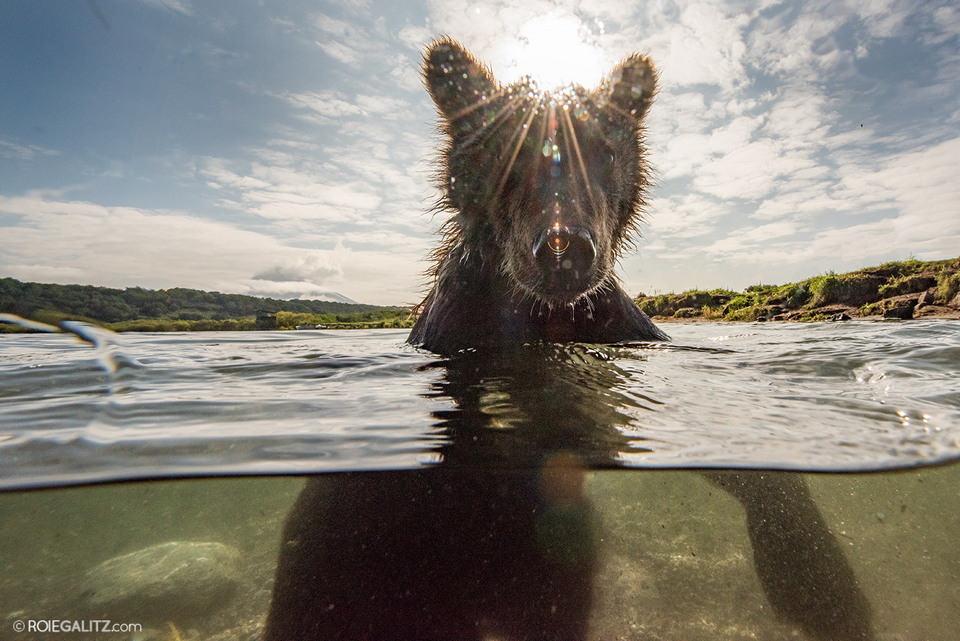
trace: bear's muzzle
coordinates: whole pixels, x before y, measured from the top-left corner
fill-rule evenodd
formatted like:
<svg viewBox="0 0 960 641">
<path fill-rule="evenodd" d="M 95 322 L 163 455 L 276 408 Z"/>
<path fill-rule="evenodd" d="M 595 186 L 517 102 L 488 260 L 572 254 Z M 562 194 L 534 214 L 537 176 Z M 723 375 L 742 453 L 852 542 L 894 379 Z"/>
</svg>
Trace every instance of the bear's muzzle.
<svg viewBox="0 0 960 641">
<path fill-rule="evenodd" d="M 578 226 L 567 226 L 557 222 L 540 233 L 532 246 L 533 256 L 540 270 L 545 293 L 548 297 L 555 296 L 565 299 L 574 299 L 592 288 L 592 275 L 595 271 L 596 247 L 591 232 L 585 228 Z"/>
</svg>

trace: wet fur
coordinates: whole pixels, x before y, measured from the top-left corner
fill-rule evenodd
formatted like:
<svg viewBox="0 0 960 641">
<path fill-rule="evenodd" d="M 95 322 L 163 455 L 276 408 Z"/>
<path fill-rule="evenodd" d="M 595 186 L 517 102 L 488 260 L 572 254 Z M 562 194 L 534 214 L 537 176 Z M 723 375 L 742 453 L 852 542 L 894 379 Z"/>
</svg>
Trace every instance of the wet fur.
<svg viewBox="0 0 960 641">
<path fill-rule="evenodd" d="M 614 270 L 617 261 L 636 233 L 650 179 L 643 141 L 643 120 L 656 92 L 656 70 L 647 58 L 635 55 L 621 62 L 598 88 L 588 91 L 575 85 L 553 93 L 541 92 L 531 80 L 502 87 L 487 69 L 453 40 L 441 39 L 429 48 L 423 63 L 423 78 L 438 109 L 444 143 L 436 176 L 441 195 L 434 210 L 451 216 L 442 228 L 442 240 L 433 254 L 432 289 L 421 306 L 421 314 L 408 340 L 435 352 L 450 353 L 460 349 L 547 340 L 609 343 L 630 340 L 662 340 L 667 338 L 638 308 L 621 288 Z M 546 282 L 530 251 L 538 234 L 555 222 L 588 230 L 595 245 L 595 257 L 576 284 L 560 290 Z"/>
</svg>

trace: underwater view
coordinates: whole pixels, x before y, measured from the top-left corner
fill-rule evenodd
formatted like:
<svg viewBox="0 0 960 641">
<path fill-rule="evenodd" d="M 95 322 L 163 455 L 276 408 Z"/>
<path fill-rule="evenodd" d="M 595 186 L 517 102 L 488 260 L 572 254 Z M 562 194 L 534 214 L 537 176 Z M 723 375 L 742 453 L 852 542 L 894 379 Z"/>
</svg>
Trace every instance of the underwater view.
<svg viewBox="0 0 960 641">
<path fill-rule="evenodd" d="M 593 587 L 588 639 L 809 639 L 815 632 L 771 606 L 770 575 L 797 569 L 763 569 L 757 506 L 764 522 L 792 509 L 816 526 L 812 539 L 835 551 L 819 571 L 849 566 L 878 640 L 952 640 L 960 624 L 960 561 L 954 552 L 960 531 L 960 432 L 960 327 L 949 321 L 668 325 L 672 344 L 529 346 L 480 359 L 469 353 L 445 359 L 405 346 L 403 330 L 118 335 L 76 323 L 67 334 L 0 335 L 0 483 L 1 639 L 51 639 L 51 622 L 68 621 L 81 638 L 249 640 L 264 634 L 279 558 L 298 553 L 298 538 L 284 529 L 304 486 L 338 497 L 328 522 L 397 532 L 463 525 L 456 514 L 489 499 L 478 486 L 538 487 L 546 503 L 590 505 Z M 445 474 L 445 496 L 404 505 L 404 493 L 420 492 L 423 470 Z M 408 538 L 425 570 L 448 554 L 435 540 Z M 777 491 L 805 486 L 803 502 L 778 507 Z M 136 625 L 97 633 L 91 620 Z M 506 509 L 525 510 L 522 498 L 507 498 Z M 386 500 L 367 520 L 363 505 Z"/>
<path fill-rule="evenodd" d="M 69 638 L 248 641 L 260 637 L 270 600 L 283 520 L 304 482 L 296 478 L 213 479 L 134 483 L 2 494 L 0 498 L 0 595 L 4 627 L 0 638 L 34 640 L 54 638 L 50 633 L 15 633 L 15 621 L 110 619 L 142 625 L 141 633 L 75 634 Z M 714 489 L 694 472 L 629 470 L 591 473 L 587 487 L 601 515 L 601 562 L 589 639 L 693 640 L 808 639 L 773 616 L 754 571 L 743 516 L 733 500 Z M 884 473 L 807 476 L 807 480 L 820 507 L 853 566 L 875 613 L 876 638 L 886 641 L 953 641 L 960 622 L 960 560 L 955 553 L 960 534 L 960 466 Z M 109 559 L 173 542 L 215 544 L 232 563 L 220 568 L 222 586 L 182 577 L 165 586 L 169 569 L 161 568 L 133 582 L 142 590 L 124 599 L 115 578 L 117 610 L 108 618 L 102 606 L 85 595 L 96 568 Z"/>
</svg>

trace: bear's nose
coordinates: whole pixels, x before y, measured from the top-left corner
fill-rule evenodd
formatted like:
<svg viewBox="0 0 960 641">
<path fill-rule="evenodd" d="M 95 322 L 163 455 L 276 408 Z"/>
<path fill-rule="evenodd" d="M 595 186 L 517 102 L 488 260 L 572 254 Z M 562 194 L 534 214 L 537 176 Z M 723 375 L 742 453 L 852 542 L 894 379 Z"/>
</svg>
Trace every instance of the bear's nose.
<svg viewBox="0 0 960 641">
<path fill-rule="evenodd" d="M 541 232 L 533 246 L 533 254 L 538 264 L 552 286 L 568 291 L 580 288 L 586 282 L 596 255 L 595 245 L 591 234 L 587 229 L 577 226 L 567 226 L 557 223 Z"/>
</svg>

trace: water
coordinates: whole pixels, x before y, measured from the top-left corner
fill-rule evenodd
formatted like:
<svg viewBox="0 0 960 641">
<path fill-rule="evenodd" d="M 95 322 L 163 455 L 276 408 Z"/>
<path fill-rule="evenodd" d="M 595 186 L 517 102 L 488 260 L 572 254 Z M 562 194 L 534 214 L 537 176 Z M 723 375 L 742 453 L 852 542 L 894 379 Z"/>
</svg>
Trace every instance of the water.
<svg viewBox="0 0 960 641">
<path fill-rule="evenodd" d="M 174 639 L 165 622 L 170 619 L 188 641 L 251 641 L 261 627 L 270 596 L 282 522 L 303 482 L 297 478 L 258 477 L 116 484 L 0 494 L 0 638 L 21 641 L 61 638 L 53 635 L 12 635 L 13 621 L 94 617 L 76 611 L 75 600 L 86 571 L 109 558 L 168 541 L 219 541 L 239 548 L 245 556 L 244 581 L 237 595 L 203 620 L 186 619 L 167 612 L 159 623 L 119 613 L 114 620 L 140 622 L 154 635 L 61 635 L 73 639 Z M 596 582 L 599 588 L 590 638 L 599 641 L 622 639 L 708 641 L 797 640 L 806 638 L 773 617 L 754 572 L 742 514 L 733 500 L 712 488 L 694 472 L 630 470 L 594 472 L 588 485 L 603 522 L 603 562 Z M 874 609 L 879 641 L 955 641 L 960 624 L 960 557 L 956 552 L 960 534 L 960 465 L 878 474 L 809 475 L 808 482 L 820 507 L 845 550 Z"/>
<path fill-rule="evenodd" d="M 404 345 L 405 332 L 392 330 L 114 335 L 79 326 L 94 346 L 66 334 L 0 335 L 0 488 L 132 478 L 216 474 L 289 473 L 414 467 L 443 460 L 447 465 L 525 466 L 547 451 L 562 449 L 575 453 L 591 467 L 771 467 L 802 470 L 872 470 L 943 462 L 960 456 L 960 323 L 918 321 L 904 324 L 870 323 L 735 325 L 709 324 L 670 325 L 674 343 L 618 348 L 539 346 L 500 356 L 470 355 L 447 361 Z"/>
<path fill-rule="evenodd" d="M 404 331 L 112 335 L 77 325 L 84 342 L 68 334 L 0 336 L 0 487 L 0 639 L 39 640 L 53 635 L 15 631 L 16 622 L 94 618 L 84 604 L 82 587 L 91 569 L 107 559 L 169 541 L 214 541 L 235 547 L 243 557 L 242 582 L 223 607 L 198 620 L 170 605 L 155 616 L 120 612 L 114 620 L 142 622 L 141 633 L 73 634 L 81 639 L 249 641 L 261 632 L 270 598 L 283 521 L 304 483 L 303 472 L 332 472 L 320 478 L 344 479 L 334 472 L 443 466 L 469 470 L 536 469 L 551 451 L 572 455 L 587 466 L 586 491 L 598 512 L 601 561 L 589 638 L 663 640 L 808 639 L 799 630 L 775 616 L 759 583 L 741 506 L 692 468 L 777 468 L 803 471 L 813 499 L 843 550 L 873 608 L 876 638 L 882 641 L 953 641 L 960 626 L 960 464 L 960 324 L 944 321 L 800 325 L 669 324 L 672 345 L 537 347 L 499 356 L 469 355 L 448 361 L 403 345 Z M 190 480 L 136 481 L 180 476 L 204 477 Z"/>
</svg>

